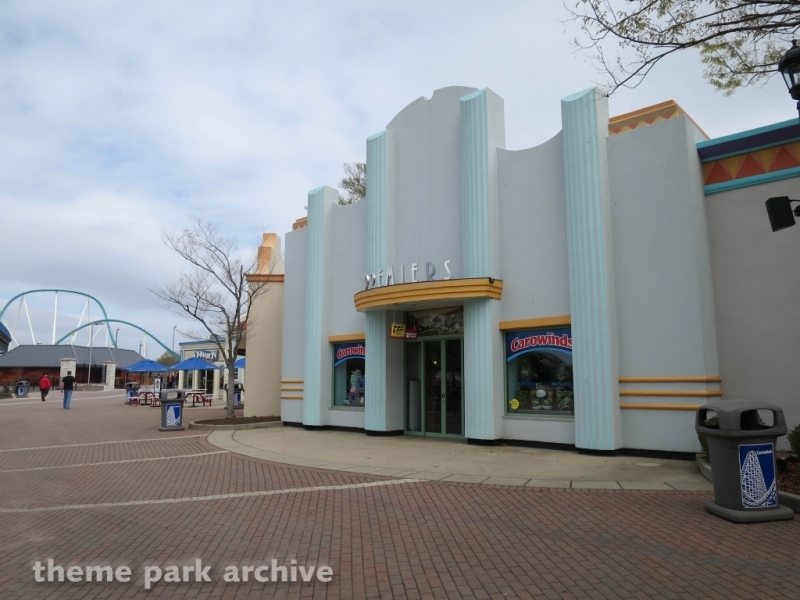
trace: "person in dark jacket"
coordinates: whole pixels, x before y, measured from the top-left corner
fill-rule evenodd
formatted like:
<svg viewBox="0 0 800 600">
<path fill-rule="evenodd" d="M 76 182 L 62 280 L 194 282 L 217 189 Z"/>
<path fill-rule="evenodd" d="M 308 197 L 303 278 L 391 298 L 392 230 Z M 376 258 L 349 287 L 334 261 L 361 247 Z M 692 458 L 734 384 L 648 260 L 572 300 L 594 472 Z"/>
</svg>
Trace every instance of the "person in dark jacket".
<svg viewBox="0 0 800 600">
<path fill-rule="evenodd" d="M 63 409 L 69 409 L 72 396 L 76 380 L 72 375 L 71 371 L 67 371 L 67 376 L 61 379 L 61 388 L 64 396 L 63 401 Z"/>
</svg>

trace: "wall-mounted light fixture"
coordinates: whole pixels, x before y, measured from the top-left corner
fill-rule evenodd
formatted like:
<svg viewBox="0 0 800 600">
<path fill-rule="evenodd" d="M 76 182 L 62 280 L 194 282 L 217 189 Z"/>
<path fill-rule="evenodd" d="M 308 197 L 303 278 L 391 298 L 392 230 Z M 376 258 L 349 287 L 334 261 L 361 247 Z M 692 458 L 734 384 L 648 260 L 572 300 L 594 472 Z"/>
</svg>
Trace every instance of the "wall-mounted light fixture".
<svg viewBox="0 0 800 600">
<path fill-rule="evenodd" d="M 766 202 L 766 206 L 772 231 L 775 232 L 795 225 L 795 216 L 800 217 L 800 206 L 796 207 L 792 210 L 791 203 L 800 203 L 800 200 L 793 200 L 786 196 L 769 198 Z"/>
</svg>

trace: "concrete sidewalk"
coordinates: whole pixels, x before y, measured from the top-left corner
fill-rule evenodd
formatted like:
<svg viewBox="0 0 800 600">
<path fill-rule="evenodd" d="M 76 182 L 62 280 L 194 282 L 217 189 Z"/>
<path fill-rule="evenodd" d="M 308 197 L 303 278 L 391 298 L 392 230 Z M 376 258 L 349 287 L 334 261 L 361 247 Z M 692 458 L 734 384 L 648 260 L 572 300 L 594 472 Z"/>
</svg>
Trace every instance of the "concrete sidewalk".
<svg viewBox="0 0 800 600">
<path fill-rule="evenodd" d="M 212 432 L 208 439 L 211 444 L 228 451 L 264 460 L 291 465 L 347 472 L 420 479 L 517 486 L 540 487 L 659 490 L 713 490 L 712 486 L 698 471 L 695 462 L 622 456 L 616 457 L 589 456 L 573 452 L 509 446 L 473 446 L 463 441 L 409 436 L 373 437 L 358 433 L 331 431 L 309 431 L 293 427 L 277 427 L 267 429 Z"/>
</svg>

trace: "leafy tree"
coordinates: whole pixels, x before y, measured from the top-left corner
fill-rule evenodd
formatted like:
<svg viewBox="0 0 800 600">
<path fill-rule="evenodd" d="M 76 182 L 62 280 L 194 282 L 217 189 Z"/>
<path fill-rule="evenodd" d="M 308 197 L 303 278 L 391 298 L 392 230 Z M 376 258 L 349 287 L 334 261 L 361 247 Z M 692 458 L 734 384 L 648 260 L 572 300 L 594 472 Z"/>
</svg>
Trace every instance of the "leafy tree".
<svg viewBox="0 0 800 600">
<path fill-rule="evenodd" d="M 178 363 L 180 361 L 172 353 L 165 351 L 157 360 L 156 362 L 168 367 Z"/>
<path fill-rule="evenodd" d="M 578 0 L 570 15 L 580 26 L 582 35 L 573 42 L 578 48 L 590 51 L 595 64 L 606 76 L 601 85 L 609 95 L 622 87 L 636 87 L 659 61 L 676 52 L 692 48 L 698 49 L 705 68 L 704 78 L 718 90 L 729 96 L 739 88 L 758 83 L 775 74 L 777 63 L 789 47 L 800 24 L 800 1 L 791 0 Z M 609 57 L 610 50 L 617 56 Z"/>
<path fill-rule="evenodd" d="M 192 320 L 199 326 L 199 330 L 179 330 L 184 337 L 196 340 L 212 340 L 216 345 L 230 375 L 234 373 L 234 367 L 244 335 L 247 317 L 255 300 L 269 288 L 266 282 L 247 282 L 247 274 L 255 271 L 257 263 L 254 252 L 251 260 L 245 261 L 240 258 L 237 243 L 222 236 L 218 225 L 191 216 L 192 226 L 180 232 L 164 232 L 163 242 L 188 263 L 188 270 L 179 274 L 178 278 L 168 285 L 150 290 L 177 314 Z M 227 391 L 227 417 L 234 417 L 234 385 L 229 385 Z M 275 266 L 277 259 L 273 259 L 273 263 L 269 265 L 269 273 Z"/>
<path fill-rule="evenodd" d="M 339 195 L 339 205 L 348 205 L 359 201 L 365 198 L 366 194 L 366 163 L 355 162 L 353 163 L 345 163 L 344 168 L 345 176 L 340 180 L 339 184 L 340 188 L 346 192 L 346 196 Z"/>
</svg>

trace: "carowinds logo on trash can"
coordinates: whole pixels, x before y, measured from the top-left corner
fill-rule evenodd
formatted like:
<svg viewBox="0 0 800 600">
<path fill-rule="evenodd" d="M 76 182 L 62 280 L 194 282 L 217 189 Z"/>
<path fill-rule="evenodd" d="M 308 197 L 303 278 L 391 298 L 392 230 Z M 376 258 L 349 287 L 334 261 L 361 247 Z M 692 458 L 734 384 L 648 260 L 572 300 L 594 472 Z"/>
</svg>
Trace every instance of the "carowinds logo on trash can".
<svg viewBox="0 0 800 600">
<path fill-rule="evenodd" d="M 774 449 L 773 444 L 747 444 L 739 446 L 740 477 L 742 498 L 742 504 L 744 508 L 763 508 L 774 507 L 778 505 Z"/>
<path fill-rule="evenodd" d="M 181 403 L 171 403 L 166 405 L 166 427 L 181 427 Z"/>
</svg>

